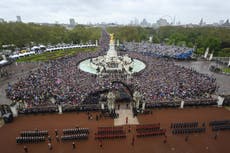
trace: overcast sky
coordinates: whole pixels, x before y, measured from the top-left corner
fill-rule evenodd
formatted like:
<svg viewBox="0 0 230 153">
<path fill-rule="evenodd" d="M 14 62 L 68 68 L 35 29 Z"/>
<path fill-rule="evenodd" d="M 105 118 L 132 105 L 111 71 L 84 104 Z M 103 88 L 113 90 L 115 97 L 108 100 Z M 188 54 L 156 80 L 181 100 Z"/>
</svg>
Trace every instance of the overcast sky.
<svg viewBox="0 0 230 153">
<path fill-rule="evenodd" d="M 60 23 L 69 23 L 69 18 L 74 18 L 77 23 L 85 24 L 91 22 L 91 23 L 104 22 L 113 22 L 125 24 L 136 18 L 140 21 L 146 18 L 148 22 L 155 23 L 157 19 L 161 18 L 165 18 L 172 23 L 174 16 L 177 23 L 179 21 L 182 23 L 198 23 L 202 17 L 206 23 L 220 22 L 218 20 L 225 20 L 230 18 L 230 0 L 0 0 L 0 17 L 7 21 L 15 21 L 17 15 L 21 16 L 23 22 L 38 22 L 40 23 L 45 22 L 54 23 L 56 20 Z"/>
</svg>

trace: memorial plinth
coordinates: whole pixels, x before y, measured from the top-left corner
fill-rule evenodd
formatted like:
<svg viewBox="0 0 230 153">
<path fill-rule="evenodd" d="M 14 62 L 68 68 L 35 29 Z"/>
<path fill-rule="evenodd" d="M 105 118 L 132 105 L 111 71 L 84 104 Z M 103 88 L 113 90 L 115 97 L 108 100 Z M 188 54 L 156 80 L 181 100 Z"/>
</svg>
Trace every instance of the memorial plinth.
<svg viewBox="0 0 230 153">
<path fill-rule="evenodd" d="M 109 50 L 108 50 L 106 55 L 100 56 L 82 61 L 79 65 L 79 68 L 83 71 L 95 74 L 107 73 L 114 72 L 122 72 L 127 74 L 131 74 L 143 70 L 146 66 L 142 61 L 129 57 L 127 54 L 123 56 L 118 56 L 117 52 L 115 49 L 115 44 L 114 42 L 113 35 L 110 35 L 110 39 Z"/>
</svg>

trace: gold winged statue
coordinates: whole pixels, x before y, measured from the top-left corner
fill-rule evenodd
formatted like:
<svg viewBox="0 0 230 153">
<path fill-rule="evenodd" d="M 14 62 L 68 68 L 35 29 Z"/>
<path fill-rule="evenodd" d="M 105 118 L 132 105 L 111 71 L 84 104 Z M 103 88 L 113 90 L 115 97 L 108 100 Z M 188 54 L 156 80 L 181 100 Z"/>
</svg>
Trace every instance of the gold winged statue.
<svg viewBox="0 0 230 153">
<path fill-rule="evenodd" d="M 113 43 L 114 43 L 114 34 L 112 32 L 110 35 L 110 44 Z"/>
</svg>

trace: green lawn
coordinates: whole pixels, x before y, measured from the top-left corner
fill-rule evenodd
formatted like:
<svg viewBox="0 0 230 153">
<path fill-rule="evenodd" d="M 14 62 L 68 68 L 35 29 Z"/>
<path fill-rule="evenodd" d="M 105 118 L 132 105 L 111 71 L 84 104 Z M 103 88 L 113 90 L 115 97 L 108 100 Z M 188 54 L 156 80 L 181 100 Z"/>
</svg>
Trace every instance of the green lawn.
<svg viewBox="0 0 230 153">
<path fill-rule="evenodd" d="M 230 107 L 229 106 L 225 106 L 226 109 L 230 111 Z"/>
<path fill-rule="evenodd" d="M 223 67 L 222 72 L 229 73 L 230 73 L 230 68 L 224 68 Z"/>
<path fill-rule="evenodd" d="M 96 48 L 82 48 L 70 49 L 55 51 L 51 52 L 47 52 L 40 54 L 33 55 L 20 58 L 15 61 L 20 62 L 32 62 L 45 61 L 52 60 L 67 56 L 70 57 L 68 56 L 73 56 L 77 54 L 79 52 L 88 52 L 95 51 L 99 48 L 94 47 Z"/>
</svg>

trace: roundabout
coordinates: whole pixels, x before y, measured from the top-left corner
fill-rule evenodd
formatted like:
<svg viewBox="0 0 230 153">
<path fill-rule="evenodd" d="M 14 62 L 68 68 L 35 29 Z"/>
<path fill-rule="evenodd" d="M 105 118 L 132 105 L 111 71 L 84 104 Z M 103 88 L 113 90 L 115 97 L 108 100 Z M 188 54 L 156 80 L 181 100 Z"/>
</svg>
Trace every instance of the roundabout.
<svg viewBox="0 0 230 153">
<path fill-rule="evenodd" d="M 87 59 L 83 61 L 79 64 L 79 67 L 82 71 L 94 74 L 98 74 L 110 72 L 121 72 L 127 74 L 131 74 L 139 72 L 144 69 L 145 69 L 146 65 L 141 61 L 137 59 L 134 59 L 128 56 L 127 54 L 123 56 L 119 56 L 118 57 L 117 52 L 115 49 L 115 45 L 113 37 L 113 34 L 110 34 L 111 40 L 110 38 L 109 50 L 108 50 L 106 55 L 100 56 L 93 58 Z"/>
<path fill-rule="evenodd" d="M 94 74 L 98 74 L 97 68 L 93 66 L 92 67 L 91 60 L 92 59 L 87 59 L 83 61 L 79 64 L 79 67 L 82 71 Z M 145 69 L 146 66 L 145 63 L 137 59 L 133 59 L 133 69 L 131 73 L 135 73 L 139 72 L 144 69 Z"/>
</svg>

